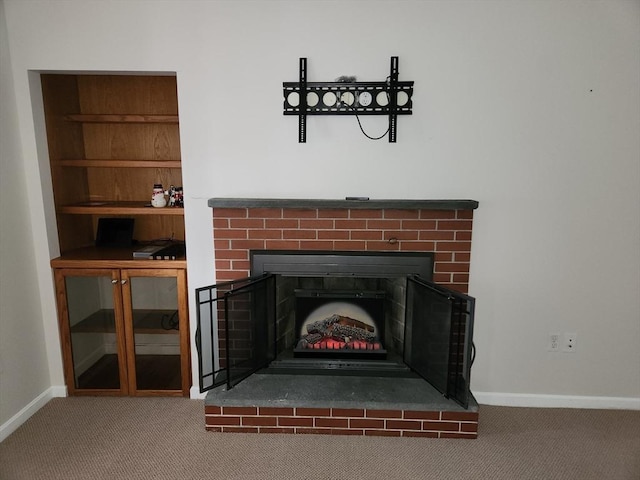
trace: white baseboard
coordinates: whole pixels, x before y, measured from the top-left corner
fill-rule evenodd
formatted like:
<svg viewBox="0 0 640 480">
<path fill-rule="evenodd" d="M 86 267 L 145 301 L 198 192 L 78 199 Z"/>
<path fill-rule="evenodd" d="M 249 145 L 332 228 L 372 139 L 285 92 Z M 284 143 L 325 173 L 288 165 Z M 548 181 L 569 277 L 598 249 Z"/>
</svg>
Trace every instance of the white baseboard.
<svg viewBox="0 0 640 480">
<path fill-rule="evenodd" d="M 547 408 L 572 408 L 640 410 L 640 398 L 628 397 L 607 397 L 525 394 L 517 394 L 493 392 L 474 392 L 473 394 L 479 404 L 501 406 Z M 6 422 L 0 426 L 0 442 L 3 441 L 49 401 L 53 398 L 67 396 L 67 390 L 65 386 L 52 386 L 37 397 Z M 190 393 L 190 399 L 204 399 L 207 393 L 200 393 L 198 386 L 191 386 Z"/>
<path fill-rule="evenodd" d="M 527 407 L 546 408 L 572 408 L 595 409 L 607 409 L 640 410 L 640 398 L 628 397 L 607 397 L 585 396 L 552 395 L 534 394 L 519 394 L 492 392 L 473 392 L 473 394 L 479 404 L 499 406 Z"/>
<path fill-rule="evenodd" d="M 206 396 L 206 392 L 202 393 L 201 394 L 198 386 L 192 386 L 190 389 L 190 398 L 193 399 L 204 399 Z"/>
<path fill-rule="evenodd" d="M 0 442 L 4 441 L 7 437 L 24 423 L 50 400 L 56 397 L 67 397 L 67 391 L 65 386 L 52 386 L 38 396 L 5 423 L 0 426 Z"/>
</svg>

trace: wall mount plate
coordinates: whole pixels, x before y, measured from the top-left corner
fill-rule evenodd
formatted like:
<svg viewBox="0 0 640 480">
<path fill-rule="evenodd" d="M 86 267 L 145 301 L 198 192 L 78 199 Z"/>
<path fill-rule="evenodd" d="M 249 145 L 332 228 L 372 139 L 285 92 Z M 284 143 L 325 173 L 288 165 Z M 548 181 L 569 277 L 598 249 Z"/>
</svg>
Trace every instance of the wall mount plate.
<svg viewBox="0 0 640 480">
<path fill-rule="evenodd" d="M 390 64 L 390 74 L 386 81 L 378 82 L 307 82 L 307 58 L 299 58 L 299 82 L 283 82 L 283 90 L 284 98 L 283 115 L 296 115 L 299 119 L 298 139 L 299 143 L 306 143 L 306 115 L 385 115 L 389 117 L 389 143 L 395 143 L 397 136 L 397 115 L 412 115 L 413 81 L 398 81 L 398 57 L 391 57 Z"/>
</svg>

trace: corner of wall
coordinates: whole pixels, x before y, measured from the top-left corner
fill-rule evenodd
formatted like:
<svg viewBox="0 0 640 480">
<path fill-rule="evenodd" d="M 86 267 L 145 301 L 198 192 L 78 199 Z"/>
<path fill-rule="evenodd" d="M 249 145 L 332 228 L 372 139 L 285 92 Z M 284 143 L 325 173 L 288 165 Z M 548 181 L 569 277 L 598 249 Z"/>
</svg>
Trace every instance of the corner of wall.
<svg viewBox="0 0 640 480">
<path fill-rule="evenodd" d="M 39 395 L 6 422 L 0 426 L 0 442 L 4 441 L 9 436 L 22 425 L 32 416 L 53 398 L 67 396 L 67 391 L 66 386 L 52 386 Z"/>
</svg>

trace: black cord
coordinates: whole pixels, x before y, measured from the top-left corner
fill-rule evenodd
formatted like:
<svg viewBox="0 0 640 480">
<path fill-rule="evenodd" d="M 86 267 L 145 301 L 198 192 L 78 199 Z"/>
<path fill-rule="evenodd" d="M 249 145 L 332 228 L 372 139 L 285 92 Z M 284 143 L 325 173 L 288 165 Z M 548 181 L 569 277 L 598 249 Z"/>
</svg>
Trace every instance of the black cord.
<svg viewBox="0 0 640 480">
<path fill-rule="evenodd" d="M 379 140 L 385 137 L 389 132 L 389 127 L 385 132 L 385 133 L 378 137 L 372 137 L 365 132 L 361 124 L 359 117 L 357 113 L 355 113 L 356 118 L 360 129 L 364 136 L 365 135 L 368 139 L 373 140 Z"/>
<path fill-rule="evenodd" d="M 379 140 L 385 137 L 389 132 L 390 128 L 388 127 L 384 134 L 378 137 L 372 137 L 365 132 L 360 121 L 359 116 L 354 108 L 351 105 L 344 103 L 353 111 L 358 123 L 360 129 L 363 134 L 364 135 L 371 140 Z"/>
<path fill-rule="evenodd" d="M 177 317 L 178 311 L 176 310 L 171 316 L 164 314 L 161 319 L 161 327 L 165 330 L 179 330 L 179 321 Z"/>
<path fill-rule="evenodd" d="M 472 350 L 472 357 L 470 363 L 470 368 L 474 364 L 476 356 L 476 348 L 474 343 L 472 341 L 472 346 L 471 344 Z"/>
<path fill-rule="evenodd" d="M 355 115 L 360 129 L 363 134 L 366 137 L 371 140 L 379 140 L 383 138 L 388 134 L 390 130 L 390 125 L 385 132 L 385 133 L 378 137 L 373 137 L 367 134 L 364 130 L 358 115 L 355 109 L 350 105 L 345 103 L 354 113 Z M 387 76 L 386 81 L 388 85 L 390 82 L 390 76 Z M 387 94 L 387 98 L 390 100 L 388 91 Z"/>
</svg>

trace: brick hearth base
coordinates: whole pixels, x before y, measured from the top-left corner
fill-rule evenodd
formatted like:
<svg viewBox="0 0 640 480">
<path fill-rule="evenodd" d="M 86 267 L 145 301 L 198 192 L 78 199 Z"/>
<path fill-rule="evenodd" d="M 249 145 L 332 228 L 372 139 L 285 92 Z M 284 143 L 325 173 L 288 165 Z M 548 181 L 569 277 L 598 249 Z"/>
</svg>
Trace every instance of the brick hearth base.
<svg viewBox="0 0 640 480">
<path fill-rule="evenodd" d="M 364 435 L 442 438 L 465 438 L 472 439 L 477 437 L 479 412 L 477 402 L 472 398 L 467 410 L 454 402 L 445 398 L 425 381 L 414 376 L 398 377 L 375 377 L 320 375 L 291 375 L 260 373 L 251 376 L 230 390 L 220 387 L 210 391 L 205 400 L 205 424 L 207 430 L 217 432 L 272 433 L 345 435 Z"/>
<path fill-rule="evenodd" d="M 472 439 L 477 437 L 478 421 L 478 412 L 417 411 L 399 410 L 351 409 L 332 408 L 215 406 L 209 405 L 205 407 L 206 429 L 210 431 L 221 432 L 311 434 L 344 435 L 363 435 L 404 437 L 465 438 Z"/>
</svg>

